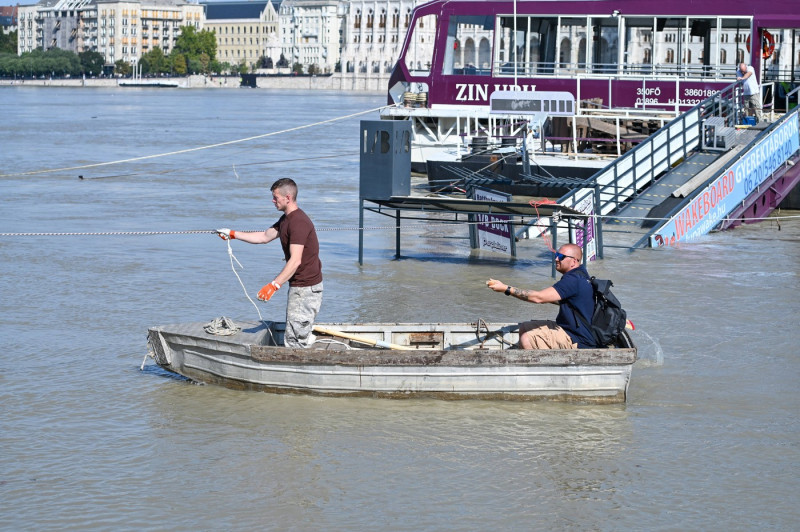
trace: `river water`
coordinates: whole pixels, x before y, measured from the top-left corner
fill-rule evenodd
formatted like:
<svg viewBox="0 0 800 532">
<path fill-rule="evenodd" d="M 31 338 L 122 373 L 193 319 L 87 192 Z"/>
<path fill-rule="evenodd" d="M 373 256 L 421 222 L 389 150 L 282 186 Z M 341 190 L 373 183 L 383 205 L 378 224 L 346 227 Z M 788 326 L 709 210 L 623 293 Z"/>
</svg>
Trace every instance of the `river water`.
<svg viewBox="0 0 800 532">
<path fill-rule="evenodd" d="M 268 188 L 277 177 L 293 177 L 300 185 L 299 202 L 319 228 L 326 294 L 319 321 L 509 321 L 553 317 L 553 307 L 528 305 L 488 291 L 483 283 L 490 276 L 524 287 L 541 288 L 552 283 L 546 247 L 538 240 L 521 241 L 518 261 L 469 252 L 465 228 L 409 224 L 402 237 L 402 259 L 394 260 L 394 231 L 367 231 L 364 265 L 358 266 L 358 120 L 376 118 L 376 113 L 317 124 L 382 106 L 382 95 L 320 92 L 22 88 L 0 88 L 0 323 L 3 345 L 0 361 L 0 529 L 7 530 L 607 530 L 794 529 L 800 521 L 800 438 L 798 378 L 800 221 L 785 211 L 782 219 L 715 234 L 681 248 L 634 252 L 607 249 L 606 259 L 589 265 L 593 274 L 610 278 L 635 325 L 641 360 L 635 365 L 627 404 L 611 406 L 467 401 L 342 399 L 274 395 L 197 385 L 169 375 L 148 361 L 142 372 L 147 327 L 174 322 L 258 318 L 231 269 L 225 243 L 213 235 L 189 232 L 216 228 L 261 229 L 277 219 Z M 232 243 L 242 280 L 251 296 L 282 267 L 279 247 Z M 93 167 L 89 165 L 197 148 L 249 137 L 254 140 L 174 155 Z M 259 305 L 264 319 L 283 319 L 285 293 Z M 367 212 L 366 226 L 392 226 L 392 220 Z M 17 236 L 7 233 L 82 233 L 74 235 Z"/>
</svg>

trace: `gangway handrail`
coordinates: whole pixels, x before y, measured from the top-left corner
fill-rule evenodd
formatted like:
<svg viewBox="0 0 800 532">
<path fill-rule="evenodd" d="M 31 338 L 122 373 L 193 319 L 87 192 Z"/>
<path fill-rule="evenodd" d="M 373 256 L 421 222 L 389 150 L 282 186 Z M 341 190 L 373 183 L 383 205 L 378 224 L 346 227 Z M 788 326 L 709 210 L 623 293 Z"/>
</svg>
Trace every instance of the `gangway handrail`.
<svg viewBox="0 0 800 532">
<path fill-rule="evenodd" d="M 752 149 L 761 142 L 762 137 L 770 131 L 778 128 L 788 120 L 792 119 L 792 115 L 800 114 L 800 106 L 791 111 L 786 113 L 742 148 L 737 155 L 725 164 L 724 169 L 721 169 L 704 184 L 697 187 L 689 194 L 677 205 L 664 216 L 660 223 L 656 224 L 650 231 L 632 246 L 633 249 L 643 247 L 645 243 L 649 243 L 651 236 L 657 232 L 690 202 L 701 193 L 709 183 L 735 166 L 738 161 L 747 156 Z"/>
<path fill-rule="evenodd" d="M 796 93 L 800 92 L 800 86 L 799 86 L 786 94 L 785 99 L 786 102 L 785 107 L 785 111 L 788 115 L 789 111 L 789 101 L 790 97 Z M 798 104 L 800 104 L 800 97 L 798 97 Z"/>
<path fill-rule="evenodd" d="M 686 158 L 691 151 L 699 147 L 702 139 L 701 130 L 702 122 L 707 118 L 713 116 L 724 116 L 727 125 L 735 125 L 741 113 L 741 92 L 742 82 L 736 81 L 674 119 L 638 145 L 586 180 L 586 187 L 574 189 L 560 198 L 558 203 L 573 208 L 586 200 L 587 196 L 595 193 L 594 189 L 599 189 L 597 196 L 599 204 L 594 206 L 594 213 L 599 216 L 604 216 L 617 209 L 623 204 L 636 197 L 637 193 L 655 181 L 658 176 L 667 171 L 678 161 Z"/>
</svg>

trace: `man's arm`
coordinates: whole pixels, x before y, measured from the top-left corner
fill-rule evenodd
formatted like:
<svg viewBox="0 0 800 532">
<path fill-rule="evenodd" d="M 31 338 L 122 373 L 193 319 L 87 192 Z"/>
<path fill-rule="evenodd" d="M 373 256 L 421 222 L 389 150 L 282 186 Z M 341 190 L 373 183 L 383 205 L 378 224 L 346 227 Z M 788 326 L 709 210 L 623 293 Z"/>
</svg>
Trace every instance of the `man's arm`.
<svg viewBox="0 0 800 532">
<path fill-rule="evenodd" d="M 290 256 L 282 270 L 274 280 L 277 283 L 282 286 L 284 284 L 293 276 L 301 264 L 304 247 L 302 244 L 291 244 L 289 250 Z"/>
<path fill-rule="evenodd" d="M 490 279 L 486 282 L 488 287 L 497 292 L 505 292 L 507 288 L 511 288 L 509 294 L 519 299 L 534 303 L 556 303 L 561 300 L 561 296 L 552 286 L 539 291 L 531 290 L 527 290 L 511 287 L 497 280 Z"/>
<path fill-rule="evenodd" d="M 278 231 L 273 227 L 272 227 L 262 232 L 244 232 L 236 231 L 235 235 L 235 239 L 238 240 L 253 244 L 265 244 L 273 240 L 278 237 Z"/>
</svg>

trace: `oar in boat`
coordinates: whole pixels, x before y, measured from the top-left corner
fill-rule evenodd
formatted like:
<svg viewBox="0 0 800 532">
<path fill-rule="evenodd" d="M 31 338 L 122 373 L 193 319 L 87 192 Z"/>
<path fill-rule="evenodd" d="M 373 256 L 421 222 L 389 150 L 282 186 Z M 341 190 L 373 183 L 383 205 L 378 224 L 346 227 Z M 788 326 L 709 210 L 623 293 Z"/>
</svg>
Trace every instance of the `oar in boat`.
<svg viewBox="0 0 800 532">
<path fill-rule="evenodd" d="M 319 333 L 353 340 L 367 345 L 397 350 L 415 350 L 415 348 L 408 346 L 404 346 L 379 340 L 375 340 L 368 338 L 340 331 L 330 329 L 315 325 L 313 328 L 314 331 Z"/>
</svg>

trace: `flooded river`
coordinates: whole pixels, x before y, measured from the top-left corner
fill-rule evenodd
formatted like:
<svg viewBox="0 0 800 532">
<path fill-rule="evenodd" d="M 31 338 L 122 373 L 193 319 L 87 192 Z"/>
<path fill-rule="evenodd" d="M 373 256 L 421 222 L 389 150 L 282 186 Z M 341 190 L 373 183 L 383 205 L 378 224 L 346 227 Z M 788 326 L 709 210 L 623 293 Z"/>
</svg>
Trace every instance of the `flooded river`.
<svg viewBox="0 0 800 532">
<path fill-rule="evenodd" d="M 276 220 L 268 186 L 279 177 L 292 177 L 300 186 L 299 203 L 318 225 L 326 285 L 320 321 L 517 321 L 555 316 L 554 307 L 528 305 L 489 291 L 483 284 L 490 275 L 520 287 L 541 288 L 552 283 L 547 247 L 539 240 L 521 240 L 516 262 L 491 254 L 470 254 L 466 228 L 409 224 L 402 236 L 402 258 L 395 261 L 393 220 L 367 212 L 364 265 L 358 265 L 358 121 L 377 118 L 377 112 L 321 123 L 380 107 L 383 95 L 322 92 L 22 88 L 3 87 L 0 96 L 0 320 L 3 344 L 0 359 L 0 529 L 9 530 L 696 530 L 793 529 L 800 520 L 800 409 L 798 344 L 800 228 L 797 212 L 782 212 L 783 219 L 716 234 L 681 248 L 637 251 L 606 249 L 606 258 L 588 266 L 593 275 L 614 279 L 616 292 L 635 324 L 641 359 L 634 368 L 628 404 L 614 406 L 467 401 L 340 399 L 239 392 L 173 378 L 148 361 L 142 372 L 147 327 L 174 322 L 258 318 L 233 272 L 224 241 L 203 231 L 216 228 L 261 229 Z M 250 297 L 282 267 L 279 245 L 255 246 L 232 242 Z M 265 319 L 283 319 L 285 292 L 258 306 Z M 252 137 L 249 141 L 192 151 L 187 150 Z"/>
</svg>

